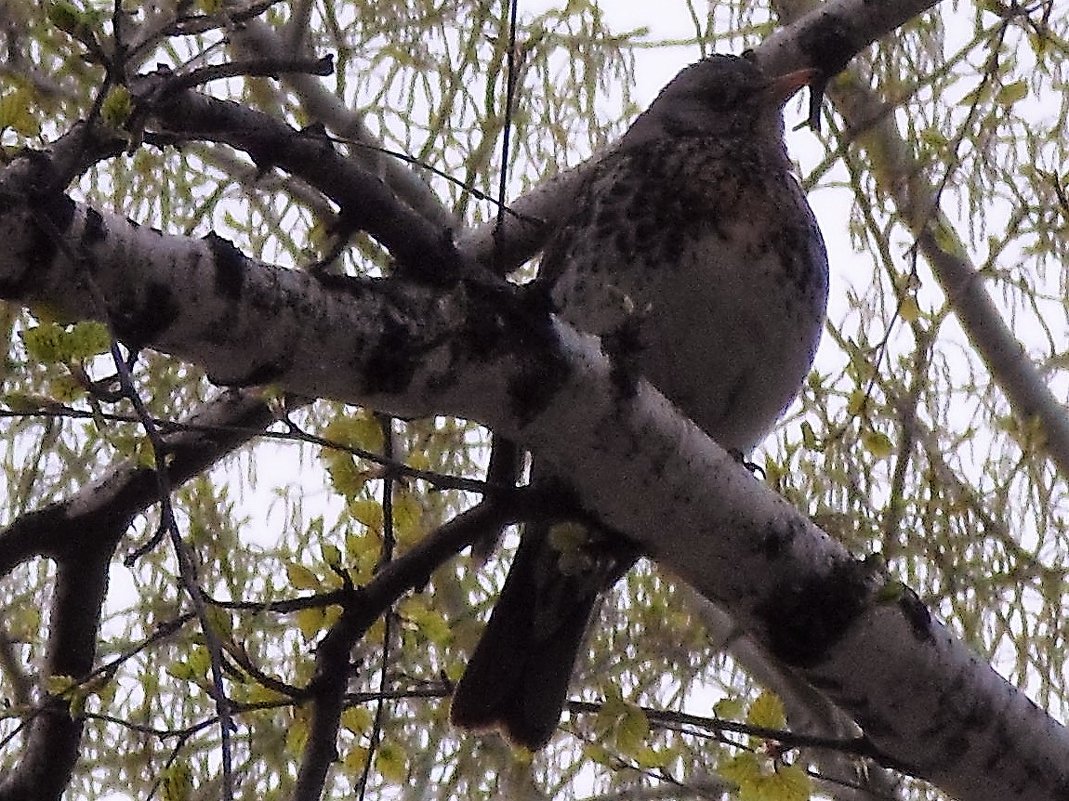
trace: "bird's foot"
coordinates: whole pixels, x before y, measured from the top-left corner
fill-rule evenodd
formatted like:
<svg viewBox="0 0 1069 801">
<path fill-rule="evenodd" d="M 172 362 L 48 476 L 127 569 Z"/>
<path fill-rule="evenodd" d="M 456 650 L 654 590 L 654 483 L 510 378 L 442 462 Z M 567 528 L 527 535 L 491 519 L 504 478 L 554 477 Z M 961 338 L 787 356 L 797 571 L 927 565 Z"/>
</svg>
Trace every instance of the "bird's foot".
<svg viewBox="0 0 1069 801">
<path fill-rule="evenodd" d="M 732 448 L 727 451 L 736 461 L 747 469 L 756 477 L 762 480 L 766 479 L 766 474 L 763 468 L 754 462 L 747 460 L 744 454 L 740 449 Z"/>
</svg>

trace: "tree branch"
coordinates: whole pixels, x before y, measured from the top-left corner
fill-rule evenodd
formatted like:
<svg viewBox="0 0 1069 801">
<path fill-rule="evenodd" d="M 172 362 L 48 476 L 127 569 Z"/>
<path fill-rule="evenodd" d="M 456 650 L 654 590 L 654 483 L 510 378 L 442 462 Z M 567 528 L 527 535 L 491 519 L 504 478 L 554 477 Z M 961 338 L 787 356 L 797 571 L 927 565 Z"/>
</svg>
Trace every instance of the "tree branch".
<svg viewBox="0 0 1069 801">
<path fill-rule="evenodd" d="M 147 343 L 207 366 L 218 380 L 269 379 L 300 395 L 332 397 L 403 415 L 449 414 L 479 421 L 528 447 L 568 477 L 586 507 L 607 525 L 634 539 L 652 557 L 727 610 L 759 643 L 847 710 L 883 752 L 964 799 L 1056 797 L 1069 778 L 1067 733 L 972 655 L 906 591 L 897 590 L 873 565 L 859 562 L 758 482 L 645 382 L 624 386 L 593 338 L 578 334 L 510 292 L 462 282 L 447 290 L 400 280 L 326 282 L 247 259 L 219 240 L 191 241 L 135 229 L 118 217 L 92 212 L 62 197 L 43 205 L 56 227 L 80 247 L 119 327 L 136 331 Z M 0 215 L 0 233 L 10 245 L 0 256 L 0 294 L 12 300 L 46 299 L 74 312 L 87 309 L 78 272 L 57 249 L 31 257 L 28 245 L 40 242 L 28 210 L 15 206 Z M 997 754 L 1004 769 L 998 778 L 982 768 Z M 365 623 L 358 618 L 347 621 L 346 643 Z M 35 281 L 20 280 L 29 260 Z"/>
</svg>

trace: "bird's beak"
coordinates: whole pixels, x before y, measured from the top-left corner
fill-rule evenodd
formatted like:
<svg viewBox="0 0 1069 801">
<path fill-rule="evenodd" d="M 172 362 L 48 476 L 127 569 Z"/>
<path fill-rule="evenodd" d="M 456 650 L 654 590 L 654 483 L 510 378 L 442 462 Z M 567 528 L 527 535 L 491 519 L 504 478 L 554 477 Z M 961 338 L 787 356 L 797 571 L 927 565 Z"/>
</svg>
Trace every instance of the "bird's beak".
<svg viewBox="0 0 1069 801">
<path fill-rule="evenodd" d="M 770 80 L 763 91 L 770 105 L 781 106 L 804 86 L 811 84 L 821 72 L 817 69 L 811 68 L 805 68 L 781 75 Z"/>
</svg>

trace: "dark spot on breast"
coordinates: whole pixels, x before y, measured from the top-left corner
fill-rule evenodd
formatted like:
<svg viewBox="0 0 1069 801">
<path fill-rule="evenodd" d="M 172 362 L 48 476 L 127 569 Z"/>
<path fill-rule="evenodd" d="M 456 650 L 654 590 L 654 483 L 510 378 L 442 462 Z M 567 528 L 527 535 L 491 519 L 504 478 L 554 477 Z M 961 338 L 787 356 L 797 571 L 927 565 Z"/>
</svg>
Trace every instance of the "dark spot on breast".
<svg viewBox="0 0 1069 801">
<path fill-rule="evenodd" d="M 648 218 L 635 218 L 635 237 L 639 242 L 652 239 L 657 236 L 661 228 L 656 220 Z"/>
<path fill-rule="evenodd" d="M 632 230 L 627 227 L 623 227 L 616 231 L 612 239 L 613 245 L 618 255 L 625 259 L 633 257 L 636 250 L 637 241 Z"/>
</svg>

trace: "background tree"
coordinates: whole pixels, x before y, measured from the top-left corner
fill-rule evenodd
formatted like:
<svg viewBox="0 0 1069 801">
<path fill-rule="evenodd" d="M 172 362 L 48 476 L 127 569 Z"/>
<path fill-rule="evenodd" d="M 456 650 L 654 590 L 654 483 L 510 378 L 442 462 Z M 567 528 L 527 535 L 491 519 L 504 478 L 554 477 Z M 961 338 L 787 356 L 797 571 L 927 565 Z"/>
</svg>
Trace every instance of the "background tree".
<svg viewBox="0 0 1069 801">
<path fill-rule="evenodd" d="M 531 762 L 499 742 L 459 736 L 446 724 L 447 697 L 508 564 L 455 556 L 480 529 L 540 512 L 546 500 L 482 484 L 486 431 L 453 415 L 463 411 L 566 460 L 551 434 L 488 402 L 517 353 L 542 366 L 556 346 L 479 276 L 513 271 L 537 251 L 546 226 L 566 206 L 577 172 L 545 180 L 616 136 L 642 105 L 630 98 L 638 61 L 667 78 L 701 53 L 757 46 L 766 61 L 838 67 L 871 39 L 893 30 L 829 83 L 818 156 L 792 142 L 833 253 L 833 304 L 823 351 L 801 399 L 759 458 L 769 483 L 861 557 L 879 552 L 896 587 L 872 560 L 837 576 L 847 590 L 880 584 L 877 606 L 914 612 L 915 632 L 933 632 L 913 594 L 1056 719 L 1065 717 L 1062 651 L 1067 421 L 1053 394 L 1064 390 L 1066 202 L 1065 10 L 1052 2 L 925 9 L 930 3 L 835 3 L 802 29 L 780 29 L 806 10 L 794 2 L 678 7 L 684 24 L 668 41 L 583 2 L 522 7 L 514 47 L 504 3 L 291 3 L 1 4 L 8 53 L 0 108 L 6 148 L 0 221 L 8 246 L 0 270 L 10 348 L 5 365 L 5 529 L 0 537 L 5 613 L 0 631 L 5 712 L 0 797 L 344 797 L 378 793 L 417 798 L 619 792 L 715 797 L 731 783 L 768 797 L 805 797 L 805 767 L 830 797 L 935 797 L 923 775 L 959 797 L 1063 797 L 1046 754 L 1066 754 L 1062 730 L 1030 718 L 1035 740 L 1023 751 L 1005 708 L 978 697 L 977 732 L 999 721 L 1001 757 L 978 763 L 950 717 L 921 721 L 929 764 L 896 750 L 893 735 L 871 724 L 860 739 L 834 686 L 813 691 L 814 665 L 783 659 L 784 635 L 717 595 L 753 637 L 660 568 L 644 564 L 605 605 L 563 734 Z M 420 389 L 417 357 L 432 334 L 454 332 L 457 383 Z M 836 642 L 790 604 L 799 598 L 779 587 L 773 612 L 825 661 Z M 679 521 L 691 499 L 660 503 L 654 486 L 641 499 L 680 542 L 694 534 Z M 639 516 L 592 490 L 589 505 L 614 523 Z M 388 290 L 362 290 L 339 275 L 391 276 Z M 736 476 L 723 492 L 756 504 L 758 488 Z M 480 359 L 495 368 L 477 385 L 465 370 Z M 506 119 L 510 126 L 507 180 L 499 186 Z M 516 199 L 495 227 L 498 189 Z M 599 372 L 595 358 L 587 388 L 593 409 Z M 854 610 L 849 591 L 825 606 Z M 593 358 L 565 341 L 564 359 Z M 657 560 L 681 573 L 671 546 Z M 514 105 L 506 112 L 511 54 Z"/>
</svg>

